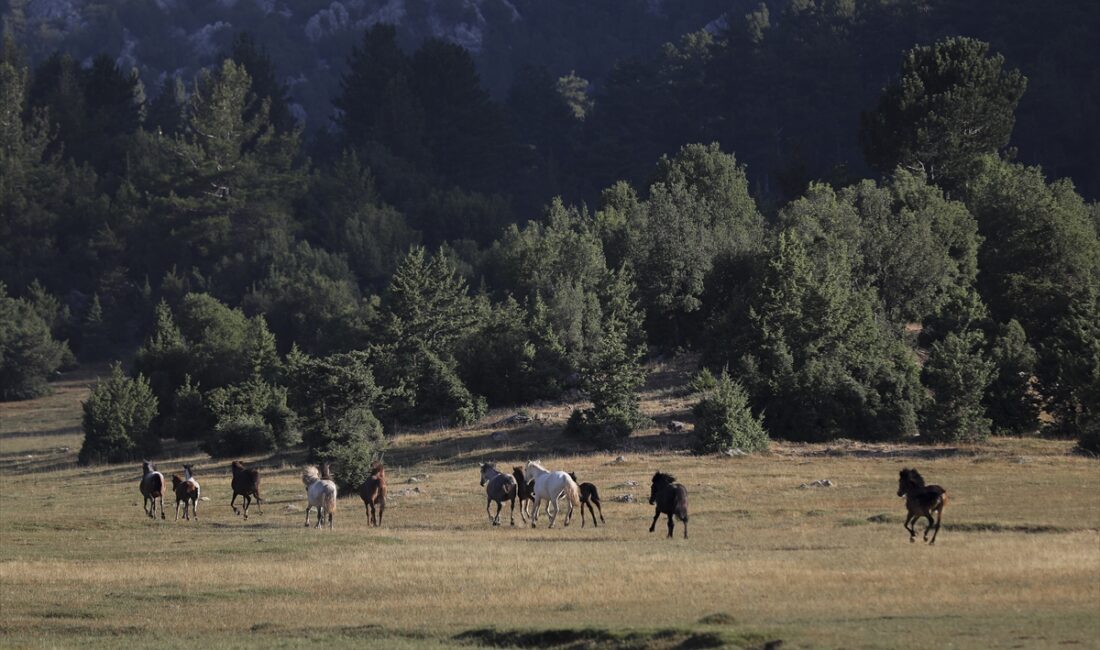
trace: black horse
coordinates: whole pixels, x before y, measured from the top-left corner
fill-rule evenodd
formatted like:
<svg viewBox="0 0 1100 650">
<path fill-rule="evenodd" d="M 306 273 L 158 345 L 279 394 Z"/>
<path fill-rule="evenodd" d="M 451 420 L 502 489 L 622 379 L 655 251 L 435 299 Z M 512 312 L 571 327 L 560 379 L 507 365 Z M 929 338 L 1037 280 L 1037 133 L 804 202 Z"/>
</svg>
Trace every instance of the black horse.
<svg viewBox="0 0 1100 650">
<path fill-rule="evenodd" d="M 668 538 L 673 536 L 674 523 L 673 516 L 677 517 L 684 523 L 684 539 L 688 537 L 687 525 L 688 521 L 688 502 L 686 488 L 675 480 L 674 476 L 657 471 L 653 477 L 649 503 L 656 506 L 656 512 L 648 532 L 654 532 L 656 523 L 661 514 L 667 514 Z"/>
<path fill-rule="evenodd" d="M 526 523 L 528 519 L 528 510 L 534 501 L 533 492 L 534 492 L 533 481 L 526 481 L 523 466 L 513 466 L 513 476 L 517 482 L 517 497 L 520 502 L 521 514 L 522 520 Z"/>
<path fill-rule="evenodd" d="M 939 530 L 942 517 L 942 511 L 947 501 L 947 497 L 945 489 L 938 485 L 925 485 L 924 479 L 916 469 L 902 469 L 899 474 L 899 483 L 897 495 L 906 497 L 907 517 L 904 524 L 906 529 L 910 534 L 910 541 L 915 542 L 916 533 L 915 529 L 916 521 L 921 518 L 927 518 L 929 524 L 925 529 L 923 537 L 930 545 L 934 543 Z M 928 540 L 928 532 L 934 528 L 931 541 Z M 936 515 L 935 521 L 932 514 Z"/>
<path fill-rule="evenodd" d="M 574 472 L 570 472 L 569 475 L 579 485 L 581 506 L 582 528 L 585 524 L 584 511 L 586 504 L 592 516 L 594 526 L 598 527 L 596 520 L 596 514 L 592 508 L 593 502 L 599 511 L 599 517 L 600 521 L 606 523 L 603 517 L 601 503 L 596 486 L 589 482 L 579 483 Z"/>
</svg>

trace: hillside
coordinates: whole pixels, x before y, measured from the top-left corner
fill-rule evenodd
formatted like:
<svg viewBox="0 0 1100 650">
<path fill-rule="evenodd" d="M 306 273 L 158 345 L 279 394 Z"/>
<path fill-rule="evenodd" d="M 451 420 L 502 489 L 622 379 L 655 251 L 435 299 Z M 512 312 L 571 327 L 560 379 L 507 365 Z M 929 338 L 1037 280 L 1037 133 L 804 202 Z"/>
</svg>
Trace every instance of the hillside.
<svg viewBox="0 0 1100 650">
<path fill-rule="evenodd" d="M 718 647 L 760 648 L 776 639 L 793 648 L 927 647 L 929 638 L 966 647 L 1095 647 L 1100 631 L 1094 607 L 1100 592 L 1100 509 L 1094 497 L 1100 487 L 1094 460 L 1067 453 L 1068 443 L 1010 438 L 965 447 L 776 444 L 770 453 L 739 458 L 684 456 L 675 437 L 635 436 L 624 451 L 596 452 L 561 443 L 556 423 L 511 430 L 505 446 L 488 440 L 497 413 L 470 427 L 399 435 L 387 455 L 390 497 L 383 527 L 369 529 L 357 496 L 340 500 L 333 532 L 302 529 L 303 499 L 296 457 L 250 458 L 263 472 L 264 514 L 242 521 L 228 509 L 228 467 L 184 446 L 170 447 L 158 464 L 169 473 L 191 461 L 207 497 L 195 522 L 150 520 L 141 514 L 134 464 L 76 468 L 78 404 L 90 376 L 65 377 L 49 398 L 0 406 L 0 628 L 5 645 L 115 647 L 122 641 L 170 647 L 209 645 L 302 647 L 319 643 L 360 647 Z M 508 467 L 534 455 L 600 485 L 607 525 L 493 529 L 485 518 L 475 464 L 490 459 Z M 937 545 L 909 544 L 900 524 L 904 506 L 894 495 L 898 468 L 915 465 L 952 495 Z M 674 473 L 690 491 L 690 539 L 646 533 L 652 511 L 645 503 L 649 476 L 657 468 Z M 654 417 L 681 411 L 666 388 L 650 385 L 643 402 Z M 544 403 L 526 411 L 552 413 L 564 405 Z M 833 488 L 799 488 L 827 477 Z M 615 501 L 633 493 L 635 504 Z"/>
</svg>

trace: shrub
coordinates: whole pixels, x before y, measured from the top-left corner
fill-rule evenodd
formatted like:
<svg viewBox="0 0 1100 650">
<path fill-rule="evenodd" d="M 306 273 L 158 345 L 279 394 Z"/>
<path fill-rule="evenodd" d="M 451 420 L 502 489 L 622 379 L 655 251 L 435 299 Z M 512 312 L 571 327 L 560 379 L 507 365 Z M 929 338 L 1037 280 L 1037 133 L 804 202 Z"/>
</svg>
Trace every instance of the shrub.
<svg viewBox="0 0 1100 650">
<path fill-rule="evenodd" d="M 1100 427 L 1082 433 L 1078 441 L 1078 448 L 1083 451 L 1100 457 Z"/>
<path fill-rule="evenodd" d="M 83 405 L 83 427 L 85 438 L 78 459 L 81 464 L 96 462 L 119 462 L 132 460 L 143 454 L 153 454 L 159 447 L 159 438 L 151 434 L 150 424 L 157 413 L 157 400 L 150 389 L 148 381 L 141 375 L 132 379 L 124 375 L 120 364 L 115 363 L 107 379 L 98 382 Z"/>
<path fill-rule="evenodd" d="M 696 419 L 697 450 L 704 454 L 734 447 L 747 451 L 767 450 L 769 439 L 763 425 L 763 419 L 752 414 L 747 393 L 741 384 L 732 380 L 724 370 L 715 380 L 713 388 L 705 391 L 702 398 L 692 409 Z"/>
<path fill-rule="evenodd" d="M 984 395 L 994 376 L 994 364 L 982 352 L 983 334 L 975 331 L 967 331 L 960 334 L 950 333 L 942 340 L 933 345 L 922 373 L 923 382 L 932 392 L 934 398 L 922 412 L 922 435 L 934 442 L 953 442 L 982 439 L 989 434 L 991 424 L 982 401 Z"/>
</svg>

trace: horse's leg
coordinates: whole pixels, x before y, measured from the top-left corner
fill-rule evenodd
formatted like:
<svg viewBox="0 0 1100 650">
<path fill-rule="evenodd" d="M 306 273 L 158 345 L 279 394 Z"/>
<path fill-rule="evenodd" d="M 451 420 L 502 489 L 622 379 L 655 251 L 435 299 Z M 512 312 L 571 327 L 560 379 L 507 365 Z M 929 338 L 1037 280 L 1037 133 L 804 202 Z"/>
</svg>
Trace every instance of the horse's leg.
<svg viewBox="0 0 1100 650">
<path fill-rule="evenodd" d="M 230 505 L 232 510 L 234 511 L 235 515 L 240 516 L 240 513 L 235 505 L 235 501 L 238 495 L 237 491 L 234 491 L 232 496 Z"/>
<path fill-rule="evenodd" d="M 582 528 L 586 527 L 585 526 L 585 501 L 582 501 L 580 511 L 582 522 Z M 594 521 L 594 526 L 595 524 L 595 518 Z"/>
<path fill-rule="evenodd" d="M 178 521 L 179 516 L 179 512 L 180 502 L 177 498 L 176 503 L 176 508 L 175 517 L 174 521 Z"/>
<path fill-rule="evenodd" d="M 668 515 L 667 525 L 668 529 L 668 539 L 673 537 L 674 524 L 673 513 L 670 512 Z"/>
<path fill-rule="evenodd" d="M 246 521 L 248 517 L 248 512 L 250 505 L 251 501 L 251 497 L 247 494 L 242 494 L 244 503 L 243 510 L 243 517 Z"/>
<path fill-rule="evenodd" d="M 263 514 L 261 506 L 262 502 L 258 490 L 254 491 L 254 497 L 256 501 L 258 514 Z"/>
<path fill-rule="evenodd" d="M 656 523 L 659 518 L 660 514 L 661 514 L 659 508 L 658 508 L 655 513 L 653 520 L 649 529 L 649 532 L 654 532 Z"/>
<path fill-rule="evenodd" d="M 942 510 L 943 506 L 942 502 L 936 510 L 937 518 L 935 525 L 935 530 L 933 534 L 932 539 L 929 543 L 930 545 L 934 544 L 940 528 L 940 524 L 942 520 Z"/>
<path fill-rule="evenodd" d="M 536 528 L 539 509 L 541 499 L 537 496 L 533 496 L 532 499 L 534 506 L 533 511 L 531 515 L 530 522 L 532 528 Z"/>
<path fill-rule="evenodd" d="M 602 523 L 606 523 L 602 514 L 602 508 L 601 504 L 599 500 L 594 500 L 598 511 L 600 520 Z"/>
<path fill-rule="evenodd" d="M 923 535 L 923 541 L 928 542 L 928 536 L 929 532 L 933 527 L 935 523 L 931 509 L 924 514 L 928 521 L 928 524 L 925 529 Z"/>
<path fill-rule="evenodd" d="M 908 513 L 905 521 L 903 525 L 906 531 L 910 533 L 910 539 L 911 543 L 915 541 L 915 529 L 910 527 L 910 523 L 914 518 L 912 513 Z"/>
<path fill-rule="evenodd" d="M 548 501 L 547 508 L 548 528 L 552 528 L 556 521 L 560 510 L 557 496 Z M 551 515 L 550 508 L 553 504 L 553 512 Z"/>
<path fill-rule="evenodd" d="M 486 509 L 486 513 L 489 520 L 492 525 L 493 519 L 491 512 L 491 507 L 492 499 L 487 494 Z"/>
<path fill-rule="evenodd" d="M 515 514 L 515 505 L 516 497 L 514 493 L 510 501 L 510 526 L 514 527 L 515 525 L 514 512 Z"/>
<path fill-rule="evenodd" d="M 307 509 L 305 513 L 305 522 L 304 526 L 308 528 L 310 525 L 310 511 L 312 507 L 311 505 L 307 505 Z"/>
</svg>

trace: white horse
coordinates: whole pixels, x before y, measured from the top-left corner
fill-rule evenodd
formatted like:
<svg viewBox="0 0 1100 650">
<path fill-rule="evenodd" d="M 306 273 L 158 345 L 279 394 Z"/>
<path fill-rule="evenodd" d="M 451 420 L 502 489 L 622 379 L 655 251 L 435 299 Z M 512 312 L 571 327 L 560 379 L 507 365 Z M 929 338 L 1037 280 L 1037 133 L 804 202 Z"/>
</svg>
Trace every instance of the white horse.
<svg viewBox="0 0 1100 650">
<path fill-rule="evenodd" d="M 553 527 L 559 513 L 558 499 L 563 495 L 567 496 L 569 506 L 564 526 L 569 525 L 575 507 L 580 506 L 579 491 L 578 486 L 566 472 L 562 471 L 551 472 L 541 465 L 539 461 L 529 461 L 525 468 L 525 478 L 534 481 L 534 490 L 533 495 L 534 505 L 531 526 L 536 527 L 541 501 L 546 499 L 548 503 L 546 510 L 549 521 L 549 528 Z M 554 505 L 552 514 L 548 504 Z"/>
<path fill-rule="evenodd" d="M 309 527 L 310 508 L 317 508 L 317 520 L 316 527 L 321 529 L 324 516 L 327 512 L 328 528 L 333 529 L 333 514 L 336 508 L 337 488 L 335 484 L 331 479 L 328 464 L 322 464 L 320 472 L 316 466 L 307 467 L 302 476 L 302 480 L 307 490 L 308 504 L 305 516 L 305 527 Z"/>
</svg>

